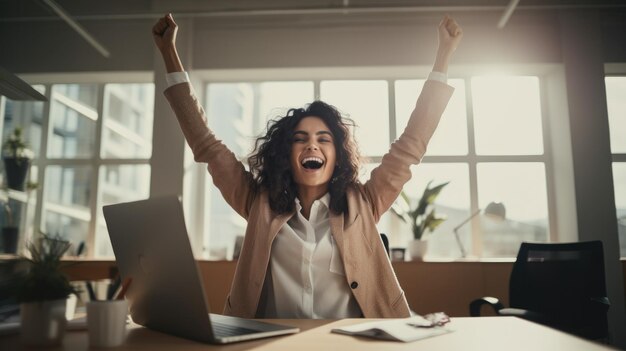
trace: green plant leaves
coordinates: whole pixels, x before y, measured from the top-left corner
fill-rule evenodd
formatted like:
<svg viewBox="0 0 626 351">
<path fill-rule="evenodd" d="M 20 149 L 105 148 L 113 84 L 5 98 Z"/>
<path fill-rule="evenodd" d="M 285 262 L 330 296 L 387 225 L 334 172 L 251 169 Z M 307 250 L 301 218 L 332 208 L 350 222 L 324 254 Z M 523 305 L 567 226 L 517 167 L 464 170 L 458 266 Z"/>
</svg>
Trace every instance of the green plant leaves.
<svg viewBox="0 0 626 351">
<path fill-rule="evenodd" d="M 402 191 L 399 198 L 394 203 L 391 208 L 392 212 L 398 216 L 402 221 L 411 223 L 414 238 L 419 241 L 426 231 L 432 232 L 442 223 L 446 220 L 447 216 L 438 216 L 433 208 L 427 214 L 427 211 L 434 203 L 440 193 L 450 182 L 446 182 L 432 187 L 433 179 L 427 185 L 419 201 L 414 209 L 410 208 L 411 201 L 406 192 Z"/>
<path fill-rule="evenodd" d="M 24 257 L 20 259 L 27 263 L 27 270 L 22 272 L 15 273 L 14 280 L 15 288 L 14 290 L 17 301 L 22 302 L 27 302 L 53 300 L 66 298 L 71 294 L 76 292 L 65 275 L 61 271 L 61 258 L 71 245 L 68 241 L 63 240 L 59 237 L 51 237 L 43 233 L 41 239 L 38 244 L 32 242 L 26 245 L 30 254 L 30 258 Z"/>
<path fill-rule="evenodd" d="M 24 139 L 22 127 L 15 127 L 12 133 L 8 135 L 8 136 L 3 145 L 3 156 L 17 159 L 18 161 L 23 158 L 26 159 L 32 159 L 34 155 L 32 151 L 28 147 L 28 145 Z"/>
</svg>

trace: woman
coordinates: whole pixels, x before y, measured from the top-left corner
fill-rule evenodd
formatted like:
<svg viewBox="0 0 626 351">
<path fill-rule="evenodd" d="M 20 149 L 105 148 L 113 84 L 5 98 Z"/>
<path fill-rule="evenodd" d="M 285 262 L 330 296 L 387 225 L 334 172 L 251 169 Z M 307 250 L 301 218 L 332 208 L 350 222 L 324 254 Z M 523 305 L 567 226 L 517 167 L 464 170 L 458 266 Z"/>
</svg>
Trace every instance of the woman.
<svg viewBox="0 0 626 351">
<path fill-rule="evenodd" d="M 169 13 L 153 26 L 153 40 L 162 54 L 167 71 L 168 87 L 164 93 L 177 117 L 182 130 L 197 162 L 205 162 L 215 184 L 229 204 L 248 221 L 245 239 L 224 313 L 245 318 L 288 318 L 409 317 L 410 310 L 386 254 L 375 224 L 391 205 L 411 176 L 410 165 L 419 163 L 453 91 L 445 82 L 448 62 L 462 37 L 462 32 L 456 21 L 446 16 L 438 27 L 439 46 L 432 72 L 422 91 L 403 134 L 391 147 L 365 185 L 357 181 L 358 157 L 347 123 L 333 107 L 319 101 L 314 102 L 305 109 L 295 109 L 269 127 L 266 135 L 257 140 L 255 151 L 249 160 L 251 172 L 247 171 L 234 155 L 210 130 L 203 110 L 196 98 L 178 56 L 175 45 L 177 26 Z"/>
</svg>

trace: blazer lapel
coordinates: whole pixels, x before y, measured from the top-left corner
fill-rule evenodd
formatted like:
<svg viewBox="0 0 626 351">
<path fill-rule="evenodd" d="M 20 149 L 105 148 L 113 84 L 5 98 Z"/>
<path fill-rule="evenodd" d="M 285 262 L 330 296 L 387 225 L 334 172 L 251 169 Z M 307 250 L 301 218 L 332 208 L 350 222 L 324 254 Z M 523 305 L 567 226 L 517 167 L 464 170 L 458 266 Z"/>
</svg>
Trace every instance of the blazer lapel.
<svg viewBox="0 0 626 351">
<path fill-rule="evenodd" d="M 273 218 L 270 223 L 269 230 L 267 238 L 267 247 L 271 249 L 272 242 L 284 224 L 293 216 L 295 212 L 289 212 L 291 213 L 286 213 L 278 215 Z"/>
<path fill-rule="evenodd" d="M 337 245 L 343 261 L 344 267 L 351 264 L 351 260 L 350 253 L 348 248 L 349 244 L 346 239 L 344 233 L 344 218 L 343 214 L 336 214 L 331 211 L 330 214 L 330 226 L 331 234 L 334 240 Z"/>
<path fill-rule="evenodd" d="M 336 214 L 330 210 L 330 225 L 331 233 L 341 252 L 343 252 L 343 237 L 344 239 L 343 231 L 343 227 L 344 219 L 342 214 Z"/>
</svg>

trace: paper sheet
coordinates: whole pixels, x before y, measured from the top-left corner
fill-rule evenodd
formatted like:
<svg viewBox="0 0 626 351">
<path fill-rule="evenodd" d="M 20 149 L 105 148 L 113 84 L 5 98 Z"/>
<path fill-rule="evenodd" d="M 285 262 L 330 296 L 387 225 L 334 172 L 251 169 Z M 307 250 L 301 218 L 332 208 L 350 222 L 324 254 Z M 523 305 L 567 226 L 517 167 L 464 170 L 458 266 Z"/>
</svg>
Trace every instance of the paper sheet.
<svg viewBox="0 0 626 351">
<path fill-rule="evenodd" d="M 431 327 L 432 323 L 420 316 L 415 316 L 403 319 L 396 319 L 362 323 L 345 327 L 337 328 L 331 330 L 332 332 L 343 334 L 369 337 L 378 339 L 409 342 L 453 332 L 452 328 L 441 326 L 437 326 Z"/>
</svg>

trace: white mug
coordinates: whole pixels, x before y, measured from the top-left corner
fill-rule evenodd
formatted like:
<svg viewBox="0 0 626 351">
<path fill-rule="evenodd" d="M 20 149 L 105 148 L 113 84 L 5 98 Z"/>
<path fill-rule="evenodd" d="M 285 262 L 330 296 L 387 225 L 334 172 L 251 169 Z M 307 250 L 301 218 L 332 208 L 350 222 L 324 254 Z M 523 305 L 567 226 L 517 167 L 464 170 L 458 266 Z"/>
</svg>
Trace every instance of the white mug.
<svg viewBox="0 0 626 351">
<path fill-rule="evenodd" d="M 126 323 L 128 311 L 128 305 L 126 300 L 106 300 L 104 301 L 92 301 L 87 304 L 87 321 L 89 340 L 90 346 L 97 347 L 112 347 L 121 345 L 124 341 L 126 336 Z"/>
</svg>

